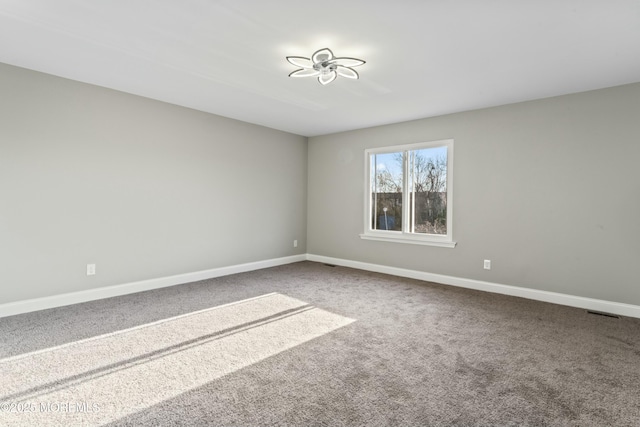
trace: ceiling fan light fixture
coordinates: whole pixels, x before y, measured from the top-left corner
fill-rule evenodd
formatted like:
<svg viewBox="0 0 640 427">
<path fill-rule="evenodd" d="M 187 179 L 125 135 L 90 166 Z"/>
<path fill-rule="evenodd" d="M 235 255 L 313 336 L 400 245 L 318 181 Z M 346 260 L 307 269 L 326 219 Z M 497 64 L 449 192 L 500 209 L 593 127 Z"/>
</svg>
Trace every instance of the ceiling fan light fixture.
<svg viewBox="0 0 640 427">
<path fill-rule="evenodd" d="M 365 61 L 355 58 L 336 58 L 333 53 L 329 48 L 323 48 L 313 53 L 311 58 L 296 56 L 287 56 L 286 59 L 291 64 L 301 68 L 290 73 L 288 77 L 311 77 L 318 76 L 319 84 L 326 85 L 332 82 L 339 76 L 351 79 L 359 79 L 359 74 L 351 68 L 365 64 Z"/>
</svg>

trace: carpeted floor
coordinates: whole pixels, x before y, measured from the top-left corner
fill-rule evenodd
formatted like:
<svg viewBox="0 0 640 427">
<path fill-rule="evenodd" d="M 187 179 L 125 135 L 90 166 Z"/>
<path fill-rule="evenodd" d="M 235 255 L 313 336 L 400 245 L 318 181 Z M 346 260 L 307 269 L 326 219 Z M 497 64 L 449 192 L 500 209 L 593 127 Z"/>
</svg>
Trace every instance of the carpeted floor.
<svg viewBox="0 0 640 427">
<path fill-rule="evenodd" d="M 0 425 L 232 425 L 236 426 L 279 425 L 373 426 L 386 425 L 477 425 L 640 426 L 640 319 L 605 317 L 578 309 L 309 262 L 304 262 L 137 294 L 0 319 Z"/>
</svg>

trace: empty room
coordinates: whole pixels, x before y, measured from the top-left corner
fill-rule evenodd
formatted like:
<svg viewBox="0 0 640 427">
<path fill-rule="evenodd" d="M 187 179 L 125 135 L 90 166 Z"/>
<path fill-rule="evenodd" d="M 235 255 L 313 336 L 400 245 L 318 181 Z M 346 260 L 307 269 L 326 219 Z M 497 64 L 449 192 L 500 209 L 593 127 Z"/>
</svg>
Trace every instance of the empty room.
<svg viewBox="0 0 640 427">
<path fill-rule="evenodd" d="M 640 415 L 640 3 L 636 0 L 459 0 L 342 1 L 172 0 L 90 1 L 0 0 L 0 426 L 639 426 Z"/>
</svg>

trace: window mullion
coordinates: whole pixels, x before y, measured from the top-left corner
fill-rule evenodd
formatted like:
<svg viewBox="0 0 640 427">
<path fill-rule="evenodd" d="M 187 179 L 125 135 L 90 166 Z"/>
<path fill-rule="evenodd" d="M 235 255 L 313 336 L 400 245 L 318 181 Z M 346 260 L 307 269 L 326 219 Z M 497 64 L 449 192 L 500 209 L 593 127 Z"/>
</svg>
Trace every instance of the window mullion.
<svg viewBox="0 0 640 427">
<path fill-rule="evenodd" d="M 416 157 L 415 153 L 410 151 L 408 155 L 410 159 L 410 172 L 409 170 L 410 178 L 410 182 L 409 184 L 411 201 L 410 205 L 410 210 L 409 214 L 411 219 L 410 224 L 410 233 L 415 233 L 415 219 L 416 214 L 415 197 L 415 175 L 416 171 L 415 167 Z"/>
<path fill-rule="evenodd" d="M 370 180 L 372 175 L 371 169 L 373 168 L 373 175 L 374 197 L 374 206 L 370 210 L 369 214 L 373 216 L 373 230 L 377 229 L 377 198 L 378 196 L 377 171 L 376 167 L 377 163 L 377 154 L 374 154 L 373 159 L 373 164 L 369 163 L 370 173 Z M 369 201 L 371 204 L 371 195 L 369 195 Z"/>
<path fill-rule="evenodd" d="M 403 219 L 402 224 L 402 233 L 410 233 L 410 197 L 409 170 L 410 162 L 409 155 L 409 151 L 403 151 L 403 182 L 402 205 L 403 203 L 402 215 Z"/>
</svg>

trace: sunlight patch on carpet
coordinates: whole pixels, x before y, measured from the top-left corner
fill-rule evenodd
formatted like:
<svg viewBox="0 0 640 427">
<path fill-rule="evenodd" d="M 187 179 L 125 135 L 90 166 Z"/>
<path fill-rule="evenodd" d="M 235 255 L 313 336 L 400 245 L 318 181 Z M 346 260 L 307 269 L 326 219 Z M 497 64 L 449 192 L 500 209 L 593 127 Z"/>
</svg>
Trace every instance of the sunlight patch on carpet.
<svg viewBox="0 0 640 427">
<path fill-rule="evenodd" d="M 0 391 L 0 424 L 9 426 L 35 425 L 104 424 L 145 409 L 226 375 L 347 325 L 355 321 L 320 309 L 299 300 L 277 293 L 272 293 L 255 298 L 174 317 L 124 330 L 0 360 L 2 383 Z"/>
</svg>

